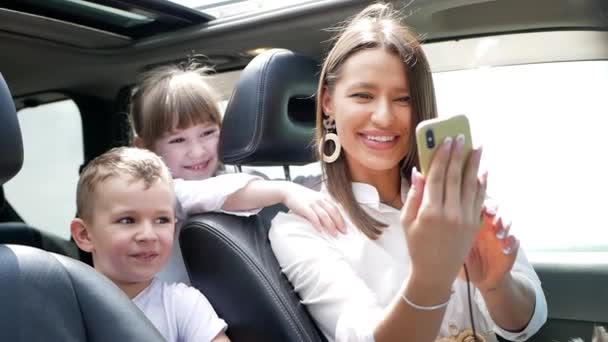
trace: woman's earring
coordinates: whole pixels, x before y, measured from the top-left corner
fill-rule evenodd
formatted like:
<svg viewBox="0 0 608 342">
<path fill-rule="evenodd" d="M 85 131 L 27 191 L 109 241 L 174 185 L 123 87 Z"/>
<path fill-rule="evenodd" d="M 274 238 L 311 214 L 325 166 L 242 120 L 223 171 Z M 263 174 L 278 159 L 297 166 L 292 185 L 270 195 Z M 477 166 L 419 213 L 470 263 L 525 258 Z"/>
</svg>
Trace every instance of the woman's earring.
<svg viewBox="0 0 608 342">
<path fill-rule="evenodd" d="M 327 163 L 332 163 L 336 161 L 339 157 L 341 152 L 341 146 L 338 135 L 335 132 L 336 125 L 334 120 L 327 115 L 323 120 L 323 126 L 325 130 L 325 134 L 322 143 L 319 147 L 322 160 Z M 334 145 L 333 153 L 330 155 L 325 154 L 325 149 L 327 141 L 332 141 Z"/>
</svg>

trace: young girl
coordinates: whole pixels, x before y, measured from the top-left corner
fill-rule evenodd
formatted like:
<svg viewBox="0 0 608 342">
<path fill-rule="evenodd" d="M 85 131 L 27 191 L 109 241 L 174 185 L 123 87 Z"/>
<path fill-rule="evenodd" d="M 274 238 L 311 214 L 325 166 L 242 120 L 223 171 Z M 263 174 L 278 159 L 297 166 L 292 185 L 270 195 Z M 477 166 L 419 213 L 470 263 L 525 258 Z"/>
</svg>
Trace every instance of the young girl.
<svg viewBox="0 0 608 342">
<path fill-rule="evenodd" d="M 337 230 L 343 230 L 343 222 L 337 206 L 327 196 L 290 182 L 282 181 L 265 181 L 255 176 L 241 173 L 224 174 L 218 155 L 218 145 L 221 121 L 217 98 L 205 79 L 210 70 L 190 61 L 187 65 L 161 67 L 143 74 L 131 98 L 131 115 L 136 135 L 134 142 L 136 146 L 146 148 L 158 154 L 166 164 L 175 180 L 178 223 L 176 227 L 176 236 L 188 214 L 210 211 L 226 211 L 240 215 L 252 215 L 260 208 L 282 202 L 293 212 L 306 218 L 318 229 L 335 235 Z M 176 237 L 172 258 L 160 275 L 162 280 L 189 283 L 178 241 Z"/>
</svg>

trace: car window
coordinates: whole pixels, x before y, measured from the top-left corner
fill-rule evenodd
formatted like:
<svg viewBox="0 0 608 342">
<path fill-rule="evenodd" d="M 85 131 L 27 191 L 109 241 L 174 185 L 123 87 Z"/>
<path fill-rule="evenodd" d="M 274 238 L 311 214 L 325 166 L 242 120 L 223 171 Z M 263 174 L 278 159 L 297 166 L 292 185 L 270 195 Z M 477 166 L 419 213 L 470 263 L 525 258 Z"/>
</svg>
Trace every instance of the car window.
<svg viewBox="0 0 608 342">
<path fill-rule="evenodd" d="M 69 224 L 75 213 L 75 195 L 79 168 L 83 161 L 83 143 L 80 113 L 74 102 L 70 100 L 65 100 L 19 111 L 18 116 L 22 132 L 24 147 L 24 162 L 22 170 L 10 181 L 5 186 L 5 194 L 7 199 L 26 222 L 37 228 L 65 238 L 69 237 L 70 233 Z"/>
<path fill-rule="evenodd" d="M 478 68 L 467 70 L 434 73 L 434 78 L 440 116 L 449 116 L 462 113 L 469 116 L 474 143 L 484 145 L 483 166 L 489 171 L 488 191 L 506 210 L 513 219 L 513 232 L 528 250 L 595 250 L 608 251 L 608 240 L 604 237 L 608 224 L 603 218 L 604 198 L 608 189 L 608 155 L 604 150 L 607 145 L 604 139 L 608 110 L 605 100 L 608 83 L 608 61 L 581 61 L 575 62 L 544 63 L 512 66 Z"/>
<path fill-rule="evenodd" d="M 602 216 L 603 198 L 608 191 L 608 157 L 604 150 L 603 132 L 608 123 L 608 107 L 605 102 L 605 93 L 608 88 L 608 46 L 604 44 L 607 36 L 601 32 L 554 31 L 476 38 L 427 44 L 423 46 L 431 63 L 440 117 L 466 113 L 470 121 L 474 143 L 484 145 L 483 167 L 489 171 L 488 193 L 513 221 L 512 231 L 521 241 L 525 249 L 531 251 L 608 251 L 608 239 L 602 237 L 608 225 Z M 301 167 L 291 167 L 291 179 L 301 175 L 320 174 L 320 164 L 316 163 Z M 254 169 L 274 178 L 285 178 L 282 167 L 243 167 L 244 170 Z M 227 100 L 234 76 L 224 82 L 223 92 Z M 563 45 L 563 40 L 571 43 L 567 50 Z M 543 49 L 534 49 L 542 44 Z"/>
</svg>

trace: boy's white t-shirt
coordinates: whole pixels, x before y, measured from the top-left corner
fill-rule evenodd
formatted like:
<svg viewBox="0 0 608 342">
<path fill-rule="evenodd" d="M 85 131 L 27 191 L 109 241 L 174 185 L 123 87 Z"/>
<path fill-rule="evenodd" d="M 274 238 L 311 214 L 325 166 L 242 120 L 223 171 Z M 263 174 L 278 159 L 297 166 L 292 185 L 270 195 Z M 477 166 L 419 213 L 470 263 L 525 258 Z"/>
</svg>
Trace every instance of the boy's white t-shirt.
<svg viewBox="0 0 608 342">
<path fill-rule="evenodd" d="M 213 340 L 217 335 L 226 330 L 227 324 L 219 318 L 209 302 L 200 291 L 184 284 L 168 284 L 154 277 L 151 284 L 132 300 L 154 325 L 168 342 L 203 342 Z"/>
<path fill-rule="evenodd" d="M 172 254 L 168 263 L 157 275 L 158 278 L 168 283 L 184 283 L 190 285 L 190 280 L 183 259 L 179 242 L 179 233 L 188 216 L 196 213 L 213 212 L 223 212 L 235 215 L 244 216 L 256 215 L 260 209 L 256 209 L 245 211 L 234 212 L 230 211 L 225 211 L 221 209 L 227 198 L 232 194 L 243 188 L 251 181 L 256 179 L 260 179 L 260 177 L 244 173 L 232 173 L 230 174 L 224 174 L 202 180 L 188 181 L 181 179 L 174 179 L 174 186 L 176 198 L 176 214 L 177 220 L 175 231 Z"/>
</svg>

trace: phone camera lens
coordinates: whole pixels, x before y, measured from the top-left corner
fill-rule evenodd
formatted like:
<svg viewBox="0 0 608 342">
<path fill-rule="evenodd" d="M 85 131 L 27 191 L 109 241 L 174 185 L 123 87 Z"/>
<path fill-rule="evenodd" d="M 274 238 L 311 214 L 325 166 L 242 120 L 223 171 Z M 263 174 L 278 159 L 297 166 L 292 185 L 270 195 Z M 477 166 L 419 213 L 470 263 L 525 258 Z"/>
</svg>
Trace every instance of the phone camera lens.
<svg viewBox="0 0 608 342">
<path fill-rule="evenodd" d="M 426 144 L 429 149 L 431 149 L 435 147 L 435 141 L 434 134 L 432 129 L 428 129 L 425 134 L 426 140 Z"/>
</svg>

